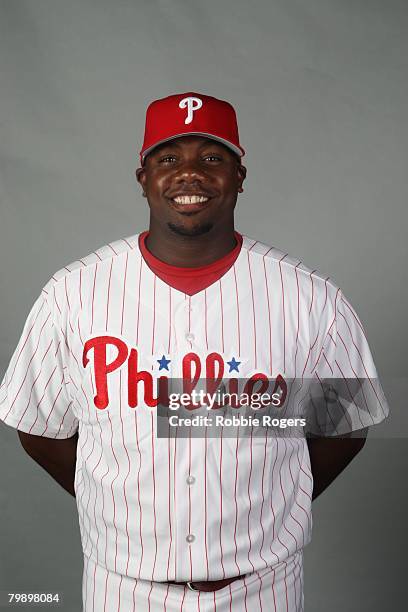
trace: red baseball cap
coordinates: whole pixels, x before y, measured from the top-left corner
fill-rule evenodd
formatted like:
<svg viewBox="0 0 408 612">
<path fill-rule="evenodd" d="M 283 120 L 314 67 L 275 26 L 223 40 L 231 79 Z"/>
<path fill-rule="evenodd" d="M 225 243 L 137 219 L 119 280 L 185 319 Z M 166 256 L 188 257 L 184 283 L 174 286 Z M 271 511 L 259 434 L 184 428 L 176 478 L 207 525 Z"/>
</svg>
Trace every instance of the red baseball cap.
<svg viewBox="0 0 408 612">
<path fill-rule="evenodd" d="M 213 97 L 193 92 L 175 94 L 151 102 L 147 108 L 143 147 L 140 152 L 140 161 L 143 166 L 145 156 L 157 146 L 167 141 L 185 135 L 195 135 L 204 136 L 222 143 L 240 157 L 244 155 L 246 151 L 240 146 L 236 114 L 234 108 L 230 103 Z"/>
</svg>

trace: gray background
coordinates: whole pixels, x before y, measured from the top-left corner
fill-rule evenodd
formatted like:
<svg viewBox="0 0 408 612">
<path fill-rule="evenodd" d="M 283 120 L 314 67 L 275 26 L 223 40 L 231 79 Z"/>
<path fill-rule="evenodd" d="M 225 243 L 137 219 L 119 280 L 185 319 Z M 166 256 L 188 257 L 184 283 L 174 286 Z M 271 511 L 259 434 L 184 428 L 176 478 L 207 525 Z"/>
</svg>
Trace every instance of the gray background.
<svg viewBox="0 0 408 612">
<path fill-rule="evenodd" d="M 0 112 L 0 287 L 1 291 L 0 372 L 4 373 L 30 308 L 45 283 L 56 270 L 105 243 L 146 229 L 148 221 L 147 205 L 134 176 L 143 135 L 145 107 L 152 99 L 192 89 L 232 101 L 237 111 L 248 176 L 238 202 L 236 226 L 242 233 L 282 248 L 335 280 L 361 316 L 392 411 L 403 403 L 390 381 L 406 382 L 407 241 L 407 108 L 408 8 L 403 0 L 264 0 L 260 1 L 90 0 L 0 0 L 1 107 Z M 399 438 L 369 439 L 364 450 L 314 506 L 314 537 L 305 551 L 305 591 L 307 612 L 375 611 L 404 609 L 402 591 L 406 578 L 406 431 Z M 64 611 L 80 610 L 82 561 L 75 502 L 23 453 L 14 430 L 0 426 L 0 590 L 60 590 L 65 598 Z"/>
</svg>

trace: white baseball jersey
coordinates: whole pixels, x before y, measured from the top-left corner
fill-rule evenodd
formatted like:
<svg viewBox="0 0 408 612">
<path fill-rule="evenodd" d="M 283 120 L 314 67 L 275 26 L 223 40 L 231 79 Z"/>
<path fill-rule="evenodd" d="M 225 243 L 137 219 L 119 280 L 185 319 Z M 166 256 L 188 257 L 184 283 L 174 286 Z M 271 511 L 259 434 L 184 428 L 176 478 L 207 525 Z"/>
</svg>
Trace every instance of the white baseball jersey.
<svg viewBox="0 0 408 612">
<path fill-rule="evenodd" d="M 84 560 L 83 597 L 85 610 L 211 611 L 274 610 L 297 611 L 303 609 L 302 549 L 311 539 L 312 477 L 306 438 L 271 435 L 268 427 L 265 437 L 157 437 L 157 402 L 155 382 L 159 377 L 180 378 L 192 376 L 192 366 L 208 377 L 217 363 L 227 378 L 263 375 L 268 379 L 298 380 L 294 402 L 315 407 L 307 428 L 336 435 L 380 422 L 389 413 L 360 320 L 340 289 L 330 280 L 281 251 L 243 235 L 243 246 L 233 266 L 217 282 L 191 296 L 172 288 L 154 274 L 141 256 L 137 234 L 111 243 L 60 270 L 47 282 L 30 312 L 0 389 L 0 419 L 23 432 L 54 438 L 67 438 L 79 432 L 75 487 Z M 245 574 L 245 578 L 213 593 L 194 592 L 179 585 L 168 585 L 164 581 L 215 580 Z M 337 401 L 328 401 L 325 393 L 318 397 L 326 379 L 332 379 Z M 357 393 L 350 388 L 349 379 L 360 381 Z"/>
</svg>

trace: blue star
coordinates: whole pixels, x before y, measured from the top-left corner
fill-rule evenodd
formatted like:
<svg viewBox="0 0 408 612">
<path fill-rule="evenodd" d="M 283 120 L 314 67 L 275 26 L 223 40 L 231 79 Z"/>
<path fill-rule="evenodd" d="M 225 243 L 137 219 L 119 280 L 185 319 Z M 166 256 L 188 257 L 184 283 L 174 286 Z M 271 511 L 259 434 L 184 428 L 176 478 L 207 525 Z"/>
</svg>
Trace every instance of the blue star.
<svg viewBox="0 0 408 612">
<path fill-rule="evenodd" d="M 169 364 L 171 360 L 166 359 L 165 356 L 166 355 L 162 355 L 161 359 L 157 360 L 157 361 L 159 364 L 159 371 L 163 369 L 169 371 L 168 364 Z"/>
<path fill-rule="evenodd" d="M 229 373 L 230 373 L 235 370 L 237 372 L 239 372 L 238 367 L 241 363 L 241 362 L 235 360 L 235 357 L 233 357 L 232 360 L 227 362 L 227 363 L 229 366 Z"/>
</svg>

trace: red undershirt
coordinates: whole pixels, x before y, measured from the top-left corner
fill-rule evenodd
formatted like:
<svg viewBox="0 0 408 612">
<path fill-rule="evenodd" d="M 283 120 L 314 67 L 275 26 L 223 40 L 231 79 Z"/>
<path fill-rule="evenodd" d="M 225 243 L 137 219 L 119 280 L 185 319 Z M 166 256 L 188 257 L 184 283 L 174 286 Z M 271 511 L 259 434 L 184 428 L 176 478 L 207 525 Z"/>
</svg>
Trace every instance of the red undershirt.
<svg viewBox="0 0 408 612">
<path fill-rule="evenodd" d="M 203 290 L 221 278 L 234 263 L 240 252 L 243 240 L 242 235 L 235 231 L 234 234 L 237 240 L 237 244 L 231 251 L 221 258 L 207 265 L 193 268 L 189 267 L 180 267 L 168 264 L 155 257 L 147 248 L 145 244 L 145 240 L 149 232 L 144 230 L 139 237 L 139 247 L 145 261 L 151 270 L 162 280 L 173 288 L 185 293 L 191 295 Z"/>
</svg>

